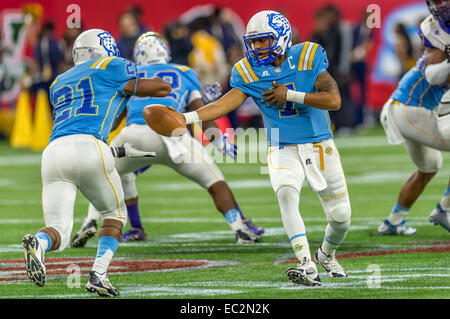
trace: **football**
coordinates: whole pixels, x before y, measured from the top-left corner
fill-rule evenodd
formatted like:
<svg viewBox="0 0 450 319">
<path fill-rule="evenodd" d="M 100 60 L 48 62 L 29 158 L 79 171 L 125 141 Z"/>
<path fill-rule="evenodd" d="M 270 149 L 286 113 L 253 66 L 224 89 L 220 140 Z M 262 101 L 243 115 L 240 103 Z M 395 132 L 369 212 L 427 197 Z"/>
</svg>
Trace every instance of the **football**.
<svg viewBox="0 0 450 319">
<path fill-rule="evenodd" d="M 143 108 L 143 115 L 145 120 L 149 127 L 157 133 L 164 136 L 180 136 L 186 134 L 186 125 L 184 117 L 172 107 L 168 107 L 163 105 L 151 105 Z"/>
</svg>

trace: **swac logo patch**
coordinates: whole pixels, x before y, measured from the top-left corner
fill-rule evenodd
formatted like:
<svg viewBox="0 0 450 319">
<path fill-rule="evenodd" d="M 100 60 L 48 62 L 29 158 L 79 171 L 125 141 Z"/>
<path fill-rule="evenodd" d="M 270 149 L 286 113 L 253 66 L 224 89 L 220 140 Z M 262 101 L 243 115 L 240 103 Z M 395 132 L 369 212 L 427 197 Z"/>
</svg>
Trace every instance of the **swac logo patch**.
<svg viewBox="0 0 450 319">
<path fill-rule="evenodd" d="M 297 244 L 299 245 L 295 245 L 293 249 L 294 249 L 295 252 L 297 252 L 301 251 L 304 246 L 305 245 L 303 245 Z"/>
<path fill-rule="evenodd" d="M 328 155 L 332 155 L 332 148 L 331 147 L 327 147 L 325 150 L 325 153 Z"/>
<path fill-rule="evenodd" d="M 117 54 L 117 47 L 113 41 L 113 39 L 109 32 L 105 31 L 101 33 L 100 33 L 97 35 L 100 39 L 100 44 L 107 52 L 109 57 L 110 56 L 116 56 Z"/>
<path fill-rule="evenodd" d="M 289 30 L 290 30 L 290 26 L 288 21 L 283 15 L 275 13 L 271 13 L 268 17 L 268 22 L 269 26 L 276 30 L 280 37 L 286 35 Z"/>
</svg>

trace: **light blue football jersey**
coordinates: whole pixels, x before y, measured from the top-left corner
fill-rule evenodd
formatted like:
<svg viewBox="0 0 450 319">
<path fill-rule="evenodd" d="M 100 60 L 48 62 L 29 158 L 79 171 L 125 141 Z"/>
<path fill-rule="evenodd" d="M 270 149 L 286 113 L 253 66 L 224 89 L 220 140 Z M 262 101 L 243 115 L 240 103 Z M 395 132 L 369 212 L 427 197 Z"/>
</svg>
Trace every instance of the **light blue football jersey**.
<svg viewBox="0 0 450 319">
<path fill-rule="evenodd" d="M 318 142 L 333 137 L 328 111 L 310 107 L 303 104 L 288 102 L 275 109 L 273 105 L 269 107 L 261 101 L 264 97 L 262 93 L 273 88 L 272 81 L 285 85 L 292 90 L 310 93 L 316 93 L 314 85 L 318 75 L 328 69 L 328 63 L 326 51 L 318 44 L 310 42 L 306 42 L 292 46 L 288 51 L 286 58 L 278 68 L 270 65 L 251 66 L 246 57 L 233 66 L 230 83 L 232 87 L 238 89 L 252 97 L 261 110 L 268 137 L 269 144 L 274 146 L 279 145 L 300 144 Z"/>
<path fill-rule="evenodd" d="M 145 107 L 152 104 L 158 104 L 173 107 L 182 114 L 188 103 L 191 92 L 196 90 L 201 92 L 201 86 L 199 80 L 195 71 L 187 66 L 169 63 L 170 64 L 157 64 L 141 66 L 137 68 L 138 76 L 144 78 L 159 77 L 171 84 L 172 89 L 170 94 L 165 97 L 132 97 L 127 104 L 127 120 L 126 125 L 135 124 L 146 124 L 142 112 Z"/>
<path fill-rule="evenodd" d="M 52 84 L 50 88 L 50 100 L 54 107 L 53 116 L 53 127 L 50 142 L 59 137 L 76 134 L 90 134 L 106 143 L 107 138 L 116 119 L 127 103 L 130 96 L 125 95 L 122 90 L 130 80 L 137 77 L 136 65 L 132 62 L 118 57 L 107 57 L 98 59 L 94 59 L 78 65 L 59 75 Z"/>
<path fill-rule="evenodd" d="M 391 96 L 392 99 L 408 106 L 417 106 L 426 108 L 432 110 L 438 105 L 443 95 L 449 87 L 447 86 L 438 86 L 429 84 L 425 77 L 425 64 L 424 60 L 425 56 L 424 54 L 417 62 L 415 66 L 404 75 L 400 81 L 397 88 Z"/>
</svg>

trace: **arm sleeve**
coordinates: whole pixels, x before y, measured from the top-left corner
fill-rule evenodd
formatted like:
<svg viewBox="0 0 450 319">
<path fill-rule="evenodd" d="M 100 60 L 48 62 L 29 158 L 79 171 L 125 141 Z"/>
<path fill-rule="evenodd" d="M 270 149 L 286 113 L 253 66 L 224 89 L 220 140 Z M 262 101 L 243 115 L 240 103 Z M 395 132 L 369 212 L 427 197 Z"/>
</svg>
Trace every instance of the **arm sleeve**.
<svg viewBox="0 0 450 319">
<path fill-rule="evenodd" d="M 313 63 L 313 70 L 314 78 L 318 78 L 316 77 L 321 73 L 325 71 L 327 71 L 329 64 L 326 50 L 320 45 L 319 44 L 315 52 Z"/>
<path fill-rule="evenodd" d="M 192 91 L 196 90 L 201 91 L 201 85 L 198 77 L 196 73 L 193 69 L 188 69 L 190 70 L 185 71 L 185 74 L 189 80 L 190 86 L 189 84 L 189 89 Z"/>
<path fill-rule="evenodd" d="M 248 95 L 251 95 L 251 91 L 250 87 L 246 82 L 245 78 L 245 74 L 239 72 L 235 64 L 233 68 L 231 73 L 230 84 L 231 87 L 234 88 L 241 90 L 243 92 Z"/>
<path fill-rule="evenodd" d="M 188 69 L 190 70 L 185 71 L 184 70 L 185 74 L 189 81 L 189 92 L 188 105 L 193 101 L 198 98 L 202 98 L 201 91 L 202 90 L 200 82 L 196 73 L 193 69 Z"/>
<path fill-rule="evenodd" d="M 129 81 L 138 77 L 136 65 L 132 62 L 122 58 L 115 58 L 109 62 L 106 66 L 108 72 L 104 75 L 108 77 L 107 80 L 113 82 L 120 94 L 124 95 L 123 89 Z"/>
</svg>

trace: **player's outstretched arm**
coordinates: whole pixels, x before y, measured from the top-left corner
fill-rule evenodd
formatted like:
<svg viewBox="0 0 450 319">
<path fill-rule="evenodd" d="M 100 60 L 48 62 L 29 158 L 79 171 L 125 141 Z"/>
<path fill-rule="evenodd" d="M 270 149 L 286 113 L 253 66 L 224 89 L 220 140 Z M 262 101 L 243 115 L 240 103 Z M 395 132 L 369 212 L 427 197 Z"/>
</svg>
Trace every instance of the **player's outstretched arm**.
<svg viewBox="0 0 450 319">
<path fill-rule="evenodd" d="M 201 123 L 201 127 L 206 136 L 210 142 L 214 144 L 217 149 L 232 158 L 235 158 L 237 155 L 237 146 L 227 140 L 227 134 L 223 135 L 215 122 L 216 121 L 206 121 Z M 202 98 L 198 98 L 200 99 L 196 99 L 189 104 L 188 109 L 190 111 L 195 111 L 199 109 L 205 105 Z"/>
<path fill-rule="evenodd" d="M 239 89 L 233 88 L 219 99 L 200 108 L 196 111 L 191 112 L 182 114 L 185 116 L 187 126 L 188 125 L 196 122 L 203 121 L 209 121 L 217 119 L 223 116 L 237 108 L 243 104 L 247 98 L 247 95 Z"/>
<path fill-rule="evenodd" d="M 145 97 L 149 96 L 156 97 L 164 97 L 171 93 L 171 87 L 169 83 L 157 77 L 155 77 L 150 79 L 142 78 L 131 79 L 123 89 L 124 94 L 129 95 L 135 95 L 141 97 Z"/>
</svg>

